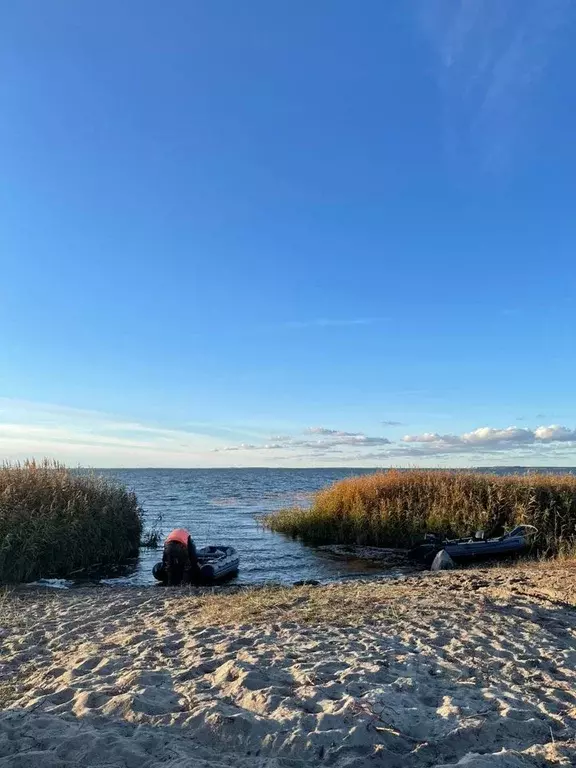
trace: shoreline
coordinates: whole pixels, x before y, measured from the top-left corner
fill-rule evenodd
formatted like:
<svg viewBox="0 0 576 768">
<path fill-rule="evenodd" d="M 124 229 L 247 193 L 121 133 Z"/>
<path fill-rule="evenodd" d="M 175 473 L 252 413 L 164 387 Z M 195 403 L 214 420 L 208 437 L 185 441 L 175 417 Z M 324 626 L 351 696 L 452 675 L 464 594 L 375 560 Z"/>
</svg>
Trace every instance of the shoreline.
<svg viewBox="0 0 576 768">
<path fill-rule="evenodd" d="M 293 586 L 322 585 L 351 581 L 375 580 L 395 578 L 408 574 L 418 573 L 428 569 L 408 559 L 408 550 L 402 549 L 372 547 L 360 545 L 323 545 L 312 548 L 316 553 L 335 562 L 344 563 L 348 566 L 358 562 L 362 570 L 346 572 L 333 577 L 306 578 L 290 581 L 273 580 L 251 581 L 242 582 L 242 569 L 236 577 L 228 581 L 224 581 L 206 589 L 226 591 L 235 587 L 239 589 L 250 589 L 265 586 L 275 586 L 289 588 Z M 94 588 L 109 586 L 119 589 L 127 587 L 136 588 L 159 587 L 155 579 L 147 583 L 131 583 L 123 577 L 107 576 L 86 577 L 64 578 L 45 578 L 19 586 L 59 589 L 71 589 Z M 13 587 L 19 585 L 7 585 Z"/>
<path fill-rule="evenodd" d="M 70 768 L 79 765 L 103 768 L 183 768 L 188 765 L 290 768 L 325 765 L 354 768 L 381 764 L 401 768 L 572 765 L 576 762 L 576 565 L 548 563 L 508 568 L 471 569 L 314 586 L 238 588 L 220 592 L 140 587 L 77 588 L 68 590 L 23 586 L 2 591 L 0 604 L 0 767 Z"/>
</svg>

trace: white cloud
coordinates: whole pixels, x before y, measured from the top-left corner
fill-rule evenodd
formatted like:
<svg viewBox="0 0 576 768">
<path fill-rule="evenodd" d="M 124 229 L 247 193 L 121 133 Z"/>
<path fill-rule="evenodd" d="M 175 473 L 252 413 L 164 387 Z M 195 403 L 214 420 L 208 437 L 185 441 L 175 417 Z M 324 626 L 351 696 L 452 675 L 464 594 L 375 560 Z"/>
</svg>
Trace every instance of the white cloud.
<svg viewBox="0 0 576 768">
<path fill-rule="evenodd" d="M 346 466 L 444 465 L 453 466 L 509 463 L 539 465 L 576 464 L 576 429 L 556 424 L 527 429 L 514 426 L 505 428 L 482 427 L 459 434 L 428 432 L 406 436 L 395 444 L 385 437 L 324 427 L 314 427 L 300 434 L 276 436 L 265 441 L 266 431 L 256 429 L 255 425 L 240 432 L 235 427 L 199 425 L 202 434 L 192 429 L 167 427 L 93 411 L 0 399 L 0 456 L 10 460 L 49 456 L 73 465 L 146 467 L 307 466 L 335 465 Z M 238 437 L 238 443 L 227 443 L 233 435 Z M 221 437 L 228 434 L 227 442 Z"/>
<path fill-rule="evenodd" d="M 407 435 L 402 438 L 403 442 L 410 443 L 447 443 L 457 439 L 455 436 L 447 435 L 441 435 L 437 433 L 422 433 L 424 434 L 411 435 Z"/>
<path fill-rule="evenodd" d="M 382 437 L 370 437 L 360 432 L 350 432 L 320 427 L 312 427 L 305 430 L 310 434 L 320 435 L 327 438 L 327 440 L 320 440 L 317 442 L 299 442 L 299 446 L 304 446 L 311 447 L 317 445 L 323 446 L 330 445 L 348 445 L 352 446 L 373 445 L 386 445 L 391 443 L 389 439 Z"/>
<path fill-rule="evenodd" d="M 534 432 L 528 429 L 511 426 L 504 429 L 496 429 L 488 427 L 482 427 L 468 433 L 464 433 L 459 440 L 464 443 L 470 443 L 484 445 L 495 443 L 505 442 L 519 444 L 534 441 Z"/>
<path fill-rule="evenodd" d="M 500 455 L 505 452 L 513 453 L 523 448 L 535 455 L 535 451 L 545 445 L 576 442 L 576 431 L 560 425 L 553 425 L 546 427 L 539 427 L 534 430 L 513 426 L 505 428 L 481 427 L 459 435 L 431 432 L 404 436 L 398 445 L 386 438 L 379 436 L 368 436 L 360 432 L 350 432 L 322 427 L 309 428 L 306 432 L 319 437 L 314 440 L 293 437 L 262 445 L 242 443 L 216 450 L 227 451 L 245 451 L 255 454 L 269 452 L 283 452 L 283 458 L 307 455 L 311 462 L 321 457 L 331 460 L 369 461 L 402 459 L 406 461 L 412 459 L 462 455 L 479 456 Z M 372 449 L 379 447 L 386 449 L 376 452 Z"/>
<path fill-rule="evenodd" d="M 542 443 L 565 442 L 576 442 L 576 431 L 567 427 L 558 425 L 540 426 L 534 430 L 512 426 L 503 429 L 484 427 L 459 435 L 441 435 L 437 433 L 425 433 L 418 435 L 406 435 L 403 439 L 403 443 L 419 444 L 432 446 L 433 450 L 440 451 L 452 450 L 467 451 L 484 447 L 518 447 Z"/>
<path fill-rule="evenodd" d="M 566 427 L 558 425 L 551 425 L 547 427 L 545 426 L 538 427 L 534 432 L 536 439 L 546 442 L 565 442 L 576 441 L 576 429 L 570 429 Z"/>
</svg>

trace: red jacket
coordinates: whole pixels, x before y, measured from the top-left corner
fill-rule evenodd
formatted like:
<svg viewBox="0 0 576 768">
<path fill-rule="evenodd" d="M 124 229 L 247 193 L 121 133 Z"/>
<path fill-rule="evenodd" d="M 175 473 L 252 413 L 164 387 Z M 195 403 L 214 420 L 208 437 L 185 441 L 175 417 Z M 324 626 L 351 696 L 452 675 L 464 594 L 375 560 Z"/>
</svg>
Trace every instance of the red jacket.
<svg viewBox="0 0 576 768">
<path fill-rule="evenodd" d="M 186 547 L 188 546 L 188 540 L 190 535 L 188 531 L 184 529 L 174 529 L 168 536 L 165 543 L 172 542 L 178 542 L 182 544 Z"/>
</svg>

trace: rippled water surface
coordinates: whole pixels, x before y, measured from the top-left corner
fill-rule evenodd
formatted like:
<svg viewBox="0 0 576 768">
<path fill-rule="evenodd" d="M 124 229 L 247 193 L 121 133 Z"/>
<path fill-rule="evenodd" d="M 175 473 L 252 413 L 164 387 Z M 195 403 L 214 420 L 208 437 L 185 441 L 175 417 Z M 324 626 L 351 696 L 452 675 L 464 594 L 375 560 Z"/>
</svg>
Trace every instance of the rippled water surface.
<svg viewBox="0 0 576 768">
<path fill-rule="evenodd" d="M 295 504 L 306 505 L 313 492 L 337 480 L 363 472 L 358 470 L 306 469 L 298 470 L 250 469 L 205 470 L 153 470 L 106 470 L 101 473 L 114 477 L 135 491 L 145 512 L 145 524 L 150 525 L 161 515 L 164 535 L 176 527 L 188 528 L 199 547 L 211 544 L 230 544 L 239 551 L 241 567 L 237 583 L 255 583 L 269 581 L 291 583 L 296 580 L 309 579 L 327 580 L 366 573 L 368 567 L 360 562 L 346 563 L 281 535 L 264 530 L 256 519 L 263 513 Z M 154 583 L 151 570 L 160 555 L 159 551 L 142 549 L 138 562 L 117 582 L 141 584 Z"/>
<path fill-rule="evenodd" d="M 145 527 L 150 527 L 161 517 L 161 528 L 165 536 L 174 527 L 185 527 L 191 532 L 199 547 L 211 544 L 230 544 L 238 550 L 240 557 L 240 572 L 234 583 L 249 584 L 268 582 L 291 583 L 298 580 L 314 579 L 327 581 L 382 572 L 361 561 L 344 561 L 262 528 L 257 518 L 264 513 L 292 505 L 307 505 L 314 492 L 336 481 L 350 476 L 370 473 L 375 470 L 341 469 L 236 469 L 214 470 L 185 469 L 177 470 L 157 469 L 139 470 L 97 470 L 102 474 L 116 479 L 135 491 L 144 510 Z M 141 549 L 140 558 L 121 569 L 122 576 L 102 580 L 110 584 L 154 584 L 151 569 L 161 556 L 161 550 Z M 493 468 L 489 470 L 501 474 L 526 471 L 521 468 Z M 52 581 L 51 586 L 76 586 L 87 581 L 73 582 Z M 576 472 L 574 468 L 566 469 L 547 468 L 553 472 Z"/>
</svg>

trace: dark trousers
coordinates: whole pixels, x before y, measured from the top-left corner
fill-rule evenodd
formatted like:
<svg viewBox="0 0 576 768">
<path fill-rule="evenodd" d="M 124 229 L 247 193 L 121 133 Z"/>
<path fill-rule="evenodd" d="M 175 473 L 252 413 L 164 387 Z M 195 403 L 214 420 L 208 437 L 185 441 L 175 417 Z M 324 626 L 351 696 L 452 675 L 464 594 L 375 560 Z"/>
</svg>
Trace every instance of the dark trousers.
<svg viewBox="0 0 576 768">
<path fill-rule="evenodd" d="M 189 540 L 188 546 L 176 541 L 165 542 L 163 554 L 163 564 L 166 575 L 166 583 L 170 586 L 176 586 L 183 583 L 187 584 L 193 581 L 197 581 L 199 577 L 199 568 L 194 544 Z"/>
<path fill-rule="evenodd" d="M 176 541 L 165 542 L 163 554 L 163 564 L 166 575 L 166 583 L 170 586 L 176 586 L 182 583 L 189 581 L 190 561 L 187 547 L 181 543 Z"/>
</svg>

